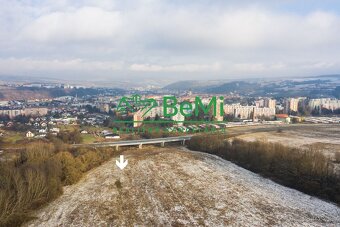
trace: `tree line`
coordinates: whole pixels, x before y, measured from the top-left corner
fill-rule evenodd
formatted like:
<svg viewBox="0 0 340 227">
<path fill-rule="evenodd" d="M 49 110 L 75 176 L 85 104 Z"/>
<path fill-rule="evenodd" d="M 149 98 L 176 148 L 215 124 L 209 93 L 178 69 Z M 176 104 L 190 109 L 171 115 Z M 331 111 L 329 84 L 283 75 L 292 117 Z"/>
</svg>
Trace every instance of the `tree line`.
<svg viewBox="0 0 340 227">
<path fill-rule="evenodd" d="M 244 168 L 259 174 L 285 186 L 290 187 L 311 195 L 340 204 L 340 180 L 339 173 L 336 173 L 333 162 L 320 151 L 316 147 L 312 147 L 305 149 L 288 147 L 278 143 L 272 143 L 260 141 L 248 142 L 238 139 L 226 140 L 225 136 L 219 134 L 201 135 L 195 136 L 189 141 L 188 146 L 191 150 L 201 151 L 219 156 L 236 164 Z"/>
</svg>

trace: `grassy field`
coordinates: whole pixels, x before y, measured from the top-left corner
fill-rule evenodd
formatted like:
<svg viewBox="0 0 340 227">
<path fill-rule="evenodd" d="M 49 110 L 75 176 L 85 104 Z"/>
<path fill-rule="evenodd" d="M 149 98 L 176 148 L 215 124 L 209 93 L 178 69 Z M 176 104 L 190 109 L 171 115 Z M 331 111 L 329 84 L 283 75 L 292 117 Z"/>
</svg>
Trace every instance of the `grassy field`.
<svg viewBox="0 0 340 227">
<path fill-rule="evenodd" d="M 2 148 L 20 148 L 24 146 L 22 143 L 24 141 L 29 140 L 25 137 L 25 133 L 21 132 L 4 131 L 4 135 L 5 134 L 2 138 Z"/>
<path fill-rule="evenodd" d="M 306 148 L 313 147 L 317 148 L 323 151 L 325 155 L 333 157 L 336 152 L 340 152 L 340 125 L 333 125 L 329 124 L 325 125 L 316 124 L 312 125 L 296 125 L 286 126 L 275 128 L 271 131 L 257 130 L 249 130 L 248 132 L 244 132 L 235 137 L 248 141 L 256 141 L 256 140 L 272 142 L 277 142 L 287 146 L 302 148 Z"/>
<path fill-rule="evenodd" d="M 19 141 L 20 140 L 24 139 L 25 137 L 23 133 L 17 133 L 13 132 L 15 133 L 9 133 L 9 134 L 5 136 L 5 142 L 7 143 L 11 143 L 13 144 Z"/>
<path fill-rule="evenodd" d="M 82 139 L 82 143 L 87 144 L 93 143 L 100 140 L 100 138 L 93 136 L 95 135 L 89 134 L 81 134 Z"/>
</svg>

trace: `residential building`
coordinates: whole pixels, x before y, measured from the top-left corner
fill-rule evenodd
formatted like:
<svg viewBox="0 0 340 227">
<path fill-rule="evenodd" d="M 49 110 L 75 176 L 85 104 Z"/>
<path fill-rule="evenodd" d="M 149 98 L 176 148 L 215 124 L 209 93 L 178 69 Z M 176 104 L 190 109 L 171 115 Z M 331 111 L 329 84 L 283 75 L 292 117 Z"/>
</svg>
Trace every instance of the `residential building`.
<svg viewBox="0 0 340 227">
<path fill-rule="evenodd" d="M 143 116 L 146 118 L 146 117 L 155 118 L 157 116 L 161 117 L 162 115 L 163 117 L 163 106 L 158 106 L 151 108 L 149 112 L 145 114 L 147 115 Z M 149 109 L 145 110 L 145 111 L 149 111 L 147 110 Z"/>
<path fill-rule="evenodd" d="M 281 121 L 285 123 L 290 123 L 290 116 L 289 118 L 288 114 L 276 114 L 276 119 L 279 121 Z"/>
<path fill-rule="evenodd" d="M 230 105 L 226 105 L 224 106 L 224 110 L 225 114 L 234 116 L 236 118 L 243 119 L 247 119 L 263 117 L 274 117 L 275 115 L 275 108 L 262 107 L 262 108 L 254 106 L 243 106 L 239 104 L 234 104 Z"/>
<path fill-rule="evenodd" d="M 298 109 L 299 99 L 294 98 L 290 98 L 285 100 L 284 111 L 285 113 L 298 112 Z"/>
<path fill-rule="evenodd" d="M 29 131 L 26 133 L 26 137 L 29 138 L 33 138 L 34 137 L 34 133 L 33 133 L 30 131 Z"/>
<path fill-rule="evenodd" d="M 44 108 L 39 107 L 35 107 L 33 108 L 15 109 L 10 109 L 0 110 L 0 115 L 7 115 L 11 119 L 16 118 L 14 117 L 22 115 L 27 116 L 42 116 L 47 115 L 48 111 L 48 109 L 43 107 Z"/>
<path fill-rule="evenodd" d="M 272 108 L 270 109 L 275 109 L 276 107 L 276 100 L 274 99 L 266 98 L 268 99 L 264 99 L 264 106 L 262 107 Z"/>
<path fill-rule="evenodd" d="M 223 103 L 223 100 L 217 99 L 216 104 L 216 113 L 215 113 L 216 115 L 214 117 L 214 121 L 223 121 L 224 113 L 224 108 L 222 111 L 222 115 L 221 112 L 221 103 Z"/>
<path fill-rule="evenodd" d="M 24 115 L 27 116 L 43 116 L 47 115 L 48 111 L 48 108 L 42 107 L 36 107 L 32 108 L 25 108 L 24 111 Z"/>
<path fill-rule="evenodd" d="M 316 108 L 322 109 L 323 108 L 327 109 L 332 110 L 340 109 L 340 101 L 339 99 L 323 98 L 321 99 L 311 99 L 308 104 L 309 106 L 312 110 Z"/>
<path fill-rule="evenodd" d="M 105 113 L 109 113 L 110 109 L 110 105 L 106 103 L 102 103 L 98 105 L 97 106 L 97 107 L 100 111 Z"/>
<path fill-rule="evenodd" d="M 133 127 L 140 127 L 142 124 L 143 118 L 142 116 L 143 114 L 140 110 L 134 113 L 133 114 Z"/>
</svg>

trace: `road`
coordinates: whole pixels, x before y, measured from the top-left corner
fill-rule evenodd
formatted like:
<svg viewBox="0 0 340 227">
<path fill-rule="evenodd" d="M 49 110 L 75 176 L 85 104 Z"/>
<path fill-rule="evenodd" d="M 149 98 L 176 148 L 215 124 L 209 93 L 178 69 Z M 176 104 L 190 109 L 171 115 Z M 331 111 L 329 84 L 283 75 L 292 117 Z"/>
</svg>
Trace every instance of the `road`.
<svg viewBox="0 0 340 227">
<path fill-rule="evenodd" d="M 87 144 L 73 144 L 72 146 L 76 147 L 85 146 L 128 146 L 146 144 L 157 144 L 171 142 L 177 142 L 186 141 L 191 139 L 192 135 L 185 135 L 187 136 L 171 137 L 162 138 L 150 139 L 130 140 L 126 141 L 106 142 L 97 143 Z"/>
<path fill-rule="evenodd" d="M 243 126 L 228 128 L 226 130 L 226 135 L 229 137 L 233 137 L 245 134 L 257 132 L 271 132 L 275 131 L 280 128 L 281 129 L 287 129 L 291 130 L 300 129 L 310 129 L 310 128 L 314 129 L 318 127 L 328 127 L 331 125 L 319 124 L 283 124 L 279 125 L 254 125 L 246 126 L 248 125 Z M 126 141 L 104 142 L 85 144 L 73 144 L 72 147 L 91 146 L 129 146 L 133 146 L 143 144 L 159 144 L 163 142 L 177 142 L 190 140 L 193 135 L 186 134 L 183 136 L 162 138 L 148 139 L 130 140 Z"/>
</svg>

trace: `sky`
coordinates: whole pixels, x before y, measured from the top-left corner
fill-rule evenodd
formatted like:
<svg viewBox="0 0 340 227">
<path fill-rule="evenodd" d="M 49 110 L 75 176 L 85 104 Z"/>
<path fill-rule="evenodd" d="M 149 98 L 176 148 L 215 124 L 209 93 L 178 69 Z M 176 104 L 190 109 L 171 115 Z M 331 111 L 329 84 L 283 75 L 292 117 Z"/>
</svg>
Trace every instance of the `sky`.
<svg viewBox="0 0 340 227">
<path fill-rule="evenodd" d="M 122 1 L 108 0 L 75 0 L 71 1 L 61 0 L 0 0 L 0 75 L 36 76 L 69 79 L 98 80 L 143 80 L 150 79 L 157 80 L 166 79 L 175 81 L 189 79 L 217 79 L 267 77 L 273 78 L 309 76 L 340 73 L 340 2 L 327 0 L 318 1 L 312 0 L 305 1 L 291 0 L 254 1 L 238 0 L 162 0 L 126 0 Z"/>
</svg>

